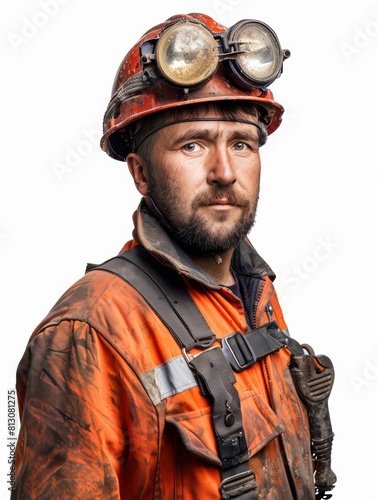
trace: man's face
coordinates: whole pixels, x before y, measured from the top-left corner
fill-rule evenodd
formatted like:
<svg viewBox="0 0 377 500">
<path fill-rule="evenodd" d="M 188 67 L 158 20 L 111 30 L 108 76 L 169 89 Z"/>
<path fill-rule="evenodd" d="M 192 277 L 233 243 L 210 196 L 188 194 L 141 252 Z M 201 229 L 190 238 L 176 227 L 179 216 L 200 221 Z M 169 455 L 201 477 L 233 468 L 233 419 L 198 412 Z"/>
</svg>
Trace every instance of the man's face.
<svg viewBox="0 0 377 500">
<path fill-rule="evenodd" d="M 254 125 L 233 121 L 194 121 L 170 125 L 154 133 L 154 143 L 148 180 L 148 190 L 157 206 L 173 227 L 172 234 L 188 252 L 197 255 L 222 252 L 232 249 L 249 231 L 254 223 L 259 193 L 260 181 L 259 130 Z M 215 111 L 203 112 L 202 118 L 218 116 Z M 257 122 L 257 117 L 246 116 L 249 120 Z"/>
</svg>

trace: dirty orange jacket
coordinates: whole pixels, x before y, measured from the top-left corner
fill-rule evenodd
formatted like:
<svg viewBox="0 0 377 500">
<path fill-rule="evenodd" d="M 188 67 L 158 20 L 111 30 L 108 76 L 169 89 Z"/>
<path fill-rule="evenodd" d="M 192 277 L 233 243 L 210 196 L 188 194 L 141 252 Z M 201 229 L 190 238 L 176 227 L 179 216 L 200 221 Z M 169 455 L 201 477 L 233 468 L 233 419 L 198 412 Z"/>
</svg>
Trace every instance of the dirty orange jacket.
<svg viewBox="0 0 377 500">
<path fill-rule="evenodd" d="M 134 289 L 119 277 L 97 270 L 86 274 L 65 293 L 33 333 L 17 371 L 17 380 L 21 425 L 16 454 L 16 486 L 11 499 L 105 499 L 163 499 L 206 500 L 219 499 L 220 465 L 212 423 L 210 403 L 201 394 L 176 342 L 164 325 Z M 250 468 L 255 472 L 260 500 L 314 500 L 314 489 L 309 430 L 306 411 L 296 392 L 289 370 L 290 352 L 283 348 L 236 375 L 236 388 L 240 396 L 242 416 L 249 450 Z M 249 331 L 242 303 L 228 288 L 220 286 L 189 259 L 145 210 L 140 208 L 134 215 L 134 239 L 125 246 L 126 250 L 140 243 L 159 260 L 179 271 L 192 297 L 217 337 L 222 338 L 236 331 Z M 253 275 L 259 280 L 258 302 L 253 313 L 254 327 L 275 319 L 282 329 L 286 327 L 271 279 L 274 275 L 246 239 L 235 252 L 233 264 L 238 273 Z"/>
</svg>

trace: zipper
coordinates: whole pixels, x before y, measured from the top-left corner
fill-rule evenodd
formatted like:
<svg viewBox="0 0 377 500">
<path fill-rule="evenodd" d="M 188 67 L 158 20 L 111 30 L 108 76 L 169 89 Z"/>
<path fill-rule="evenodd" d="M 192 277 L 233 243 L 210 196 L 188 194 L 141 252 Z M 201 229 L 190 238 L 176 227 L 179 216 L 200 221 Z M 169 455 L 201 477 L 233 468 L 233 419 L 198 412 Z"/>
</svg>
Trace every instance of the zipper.
<svg viewBox="0 0 377 500">
<path fill-rule="evenodd" d="M 269 323 L 272 319 L 273 309 L 271 302 L 268 302 L 265 308 L 265 310 Z"/>
<path fill-rule="evenodd" d="M 258 286 L 255 297 L 253 310 L 252 321 L 252 329 L 254 329 L 257 327 L 256 322 L 256 314 L 259 302 L 261 298 L 265 285 L 265 281 L 263 280 L 259 280 Z"/>
</svg>

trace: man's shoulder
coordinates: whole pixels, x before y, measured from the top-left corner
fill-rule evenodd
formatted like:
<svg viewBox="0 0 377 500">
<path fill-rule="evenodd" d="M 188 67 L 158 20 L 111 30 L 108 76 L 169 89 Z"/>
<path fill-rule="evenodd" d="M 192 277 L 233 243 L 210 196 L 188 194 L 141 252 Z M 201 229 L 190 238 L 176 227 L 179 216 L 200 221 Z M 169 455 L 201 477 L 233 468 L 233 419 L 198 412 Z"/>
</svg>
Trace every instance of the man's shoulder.
<svg viewBox="0 0 377 500">
<path fill-rule="evenodd" d="M 36 332 L 47 327 L 56 325 L 63 321 L 79 321 L 88 323 L 95 326 L 101 321 L 110 321 L 110 318 L 115 318 L 120 315 L 124 317 L 131 308 L 135 308 L 141 303 L 142 299 L 138 292 L 124 280 L 109 272 L 94 269 L 84 275 L 68 288 L 58 300 L 44 319 L 38 326 Z"/>
</svg>

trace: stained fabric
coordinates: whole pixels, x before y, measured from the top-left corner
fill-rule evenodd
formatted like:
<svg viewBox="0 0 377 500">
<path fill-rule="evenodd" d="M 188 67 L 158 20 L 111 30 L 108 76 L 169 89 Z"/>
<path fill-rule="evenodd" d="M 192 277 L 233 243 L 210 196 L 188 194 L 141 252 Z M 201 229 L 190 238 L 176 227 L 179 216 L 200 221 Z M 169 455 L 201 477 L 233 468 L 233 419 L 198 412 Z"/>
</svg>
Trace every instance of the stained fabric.
<svg viewBox="0 0 377 500">
<path fill-rule="evenodd" d="M 32 334 L 17 372 L 17 387 L 21 420 L 21 427 L 16 453 L 16 486 L 12 499 L 155 499 L 219 499 L 220 465 L 211 419 L 210 403 L 188 377 L 186 386 L 174 391 L 177 374 L 173 363 L 182 363 L 180 348 L 164 325 L 133 288 L 118 277 L 99 271 L 91 271 L 67 290 Z M 290 352 L 283 348 L 244 371 L 235 374 L 251 468 L 255 472 L 260 498 L 264 500 L 313 500 L 314 492 L 309 430 L 306 411 L 297 394 L 289 370 Z M 135 226 L 134 239 L 126 244 L 123 251 L 141 243 L 161 262 L 178 271 L 190 294 L 216 336 L 221 339 L 235 331 L 246 332 L 250 329 L 241 300 L 227 288 L 219 286 L 175 246 L 170 246 L 168 237 L 160 227 L 158 235 L 151 228 L 157 222 L 141 206 L 134 216 Z M 255 327 L 274 319 L 282 329 L 287 329 L 272 282 L 274 275 L 247 240 L 238 247 L 233 263 L 238 272 L 259 279 L 253 316 Z"/>
</svg>

